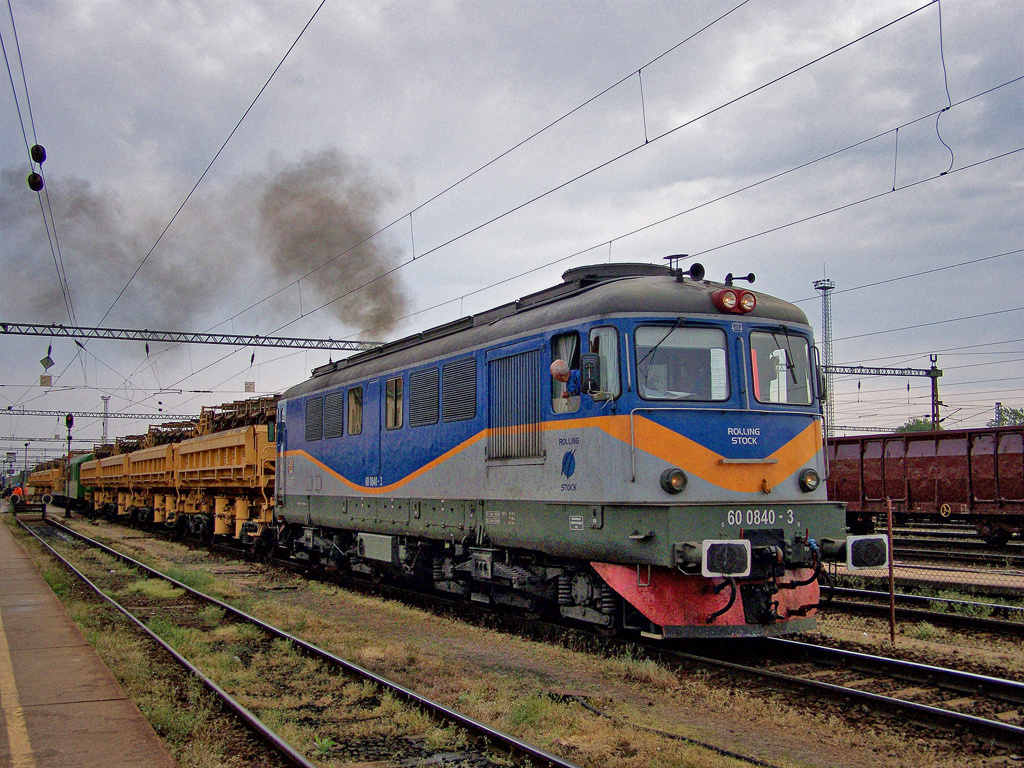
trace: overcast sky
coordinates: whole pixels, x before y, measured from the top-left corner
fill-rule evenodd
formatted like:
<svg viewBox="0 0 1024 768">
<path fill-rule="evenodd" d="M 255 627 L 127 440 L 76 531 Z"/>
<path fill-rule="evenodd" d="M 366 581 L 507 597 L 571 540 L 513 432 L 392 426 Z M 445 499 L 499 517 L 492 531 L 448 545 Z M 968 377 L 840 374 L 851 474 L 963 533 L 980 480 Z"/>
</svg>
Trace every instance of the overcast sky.
<svg viewBox="0 0 1024 768">
<path fill-rule="evenodd" d="M 993 415 L 994 402 L 1024 408 L 1024 211 L 1024 71 L 1024 5 L 1017 0 L 942 0 L 654 2 L 324 2 L 185 2 L 12 0 L 24 77 L 9 15 L 0 12 L 0 31 L 12 75 L 0 88 L 0 321 L 384 340 L 425 329 L 555 284 L 568 267 L 611 260 L 660 263 L 666 254 L 694 253 L 712 279 L 753 271 L 757 289 L 798 302 L 819 333 L 822 307 L 812 281 L 832 278 L 835 363 L 926 368 L 937 353 L 947 427 L 981 426 Z M 109 394 L 111 411 L 185 413 L 243 397 L 246 380 L 260 393 L 278 392 L 306 378 L 328 353 L 149 344 L 93 340 L 84 353 L 67 339 L 0 335 L 0 407 L 98 412 Z M 836 422 L 864 428 L 895 426 L 929 412 L 928 379 L 840 377 L 836 383 Z M 0 415 L 7 451 L 31 438 L 64 433 L 62 418 Z M 38 141 L 47 149 L 43 201 L 27 188 L 28 146 Z M 52 342 L 54 387 L 38 387 L 42 359 Z M 145 422 L 110 421 L 111 437 L 145 432 Z M 75 436 L 98 441 L 100 421 L 80 418 Z M 52 208 L 60 258 L 42 223 Z M 502 154 L 566 114 L 566 118 L 508 155 Z M 406 263 L 368 289 L 351 289 Z M 500 156 L 456 188 L 435 196 Z"/>
</svg>

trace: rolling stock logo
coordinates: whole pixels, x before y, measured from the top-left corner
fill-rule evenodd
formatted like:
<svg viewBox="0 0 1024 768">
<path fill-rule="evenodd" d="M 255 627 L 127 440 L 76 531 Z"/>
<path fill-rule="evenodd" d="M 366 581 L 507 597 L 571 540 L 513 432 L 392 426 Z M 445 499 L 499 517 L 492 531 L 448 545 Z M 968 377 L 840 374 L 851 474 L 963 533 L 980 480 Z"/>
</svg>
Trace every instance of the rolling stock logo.
<svg viewBox="0 0 1024 768">
<path fill-rule="evenodd" d="M 575 450 L 564 453 L 562 461 L 561 474 L 565 476 L 567 479 L 572 477 L 575 471 L 576 467 L 575 457 L 574 456 Z"/>
<path fill-rule="evenodd" d="M 727 428 L 727 434 L 731 439 L 732 445 L 757 445 L 757 440 L 760 434 L 760 428 Z"/>
</svg>

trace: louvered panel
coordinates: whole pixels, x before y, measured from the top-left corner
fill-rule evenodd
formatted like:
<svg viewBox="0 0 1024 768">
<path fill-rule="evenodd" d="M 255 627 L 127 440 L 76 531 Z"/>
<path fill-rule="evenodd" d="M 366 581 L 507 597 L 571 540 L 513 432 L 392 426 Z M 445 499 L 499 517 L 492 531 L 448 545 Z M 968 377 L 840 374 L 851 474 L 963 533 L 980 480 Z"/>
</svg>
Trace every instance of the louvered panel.
<svg viewBox="0 0 1024 768">
<path fill-rule="evenodd" d="M 490 361 L 488 369 L 489 383 L 488 411 L 491 431 L 488 446 L 488 459 L 539 457 L 543 455 L 541 434 L 540 349 L 526 352 Z"/>
<path fill-rule="evenodd" d="M 412 372 L 409 377 L 409 424 L 414 427 L 437 424 L 439 415 L 439 372 L 437 368 Z"/>
<path fill-rule="evenodd" d="M 305 437 L 306 441 L 320 440 L 323 436 L 323 398 L 308 398 L 305 405 Z"/>
<path fill-rule="evenodd" d="M 475 358 L 470 357 L 451 362 L 443 366 L 442 373 L 442 416 L 444 421 L 449 422 L 470 419 L 476 417 L 476 401 L 477 387 Z"/>
<path fill-rule="evenodd" d="M 345 402 L 344 391 L 325 396 L 324 403 L 324 438 L 335 438 L 343 435 Z"/>
</svg>

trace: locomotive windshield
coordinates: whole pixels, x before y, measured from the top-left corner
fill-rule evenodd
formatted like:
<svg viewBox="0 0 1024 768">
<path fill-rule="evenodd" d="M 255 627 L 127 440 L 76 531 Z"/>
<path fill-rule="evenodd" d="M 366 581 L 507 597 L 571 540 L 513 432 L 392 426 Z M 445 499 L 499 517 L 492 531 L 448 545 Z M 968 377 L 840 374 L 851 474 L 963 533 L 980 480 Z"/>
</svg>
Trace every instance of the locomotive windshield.
<svg viewBox="0 0 1024 768">
<path fill-rule="evenodd" d="M 795 405 L 810 405 L 813 401 L 809 347 L 807 339 L 802 336 L 789 334 L 783 329 L 773 332 L 755 331 L 750 334 L 750 358 L 755 399 L 763 403 L 777 403 Z"/>
<path fill-rule="evenodd" d="M 726 337 L 724 331 L 714 328 L 663 326 L 640 326 L 636 331 L 637 378 L 640 393 L 645 399 L 666 400 L 722 401 L 729 399 L 729 381 L 726 360 Z"/>
</svg>

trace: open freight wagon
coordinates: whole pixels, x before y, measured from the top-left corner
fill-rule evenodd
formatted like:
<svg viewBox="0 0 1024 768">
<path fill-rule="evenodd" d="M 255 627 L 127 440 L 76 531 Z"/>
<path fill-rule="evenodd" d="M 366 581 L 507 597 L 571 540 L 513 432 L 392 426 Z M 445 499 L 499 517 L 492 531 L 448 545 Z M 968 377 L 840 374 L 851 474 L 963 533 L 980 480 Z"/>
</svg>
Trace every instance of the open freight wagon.
<svg viewBox="0 0 1024 768">
<path fill-rule="evenodd" d="M 1024 426 L 842 437 L 830 439 L 828 446 L 829 472 L 827 484 L 830 499 L 847 503 L 848 526 L 855 532 L 869 532 L 878 521 L 884 521 L 887 499 L 892 501 L 895 521 L 952 519 L 970 522 L 991 545 L 1003 545 L 1015 533 L 1024 533 Z"/>
</svg>

